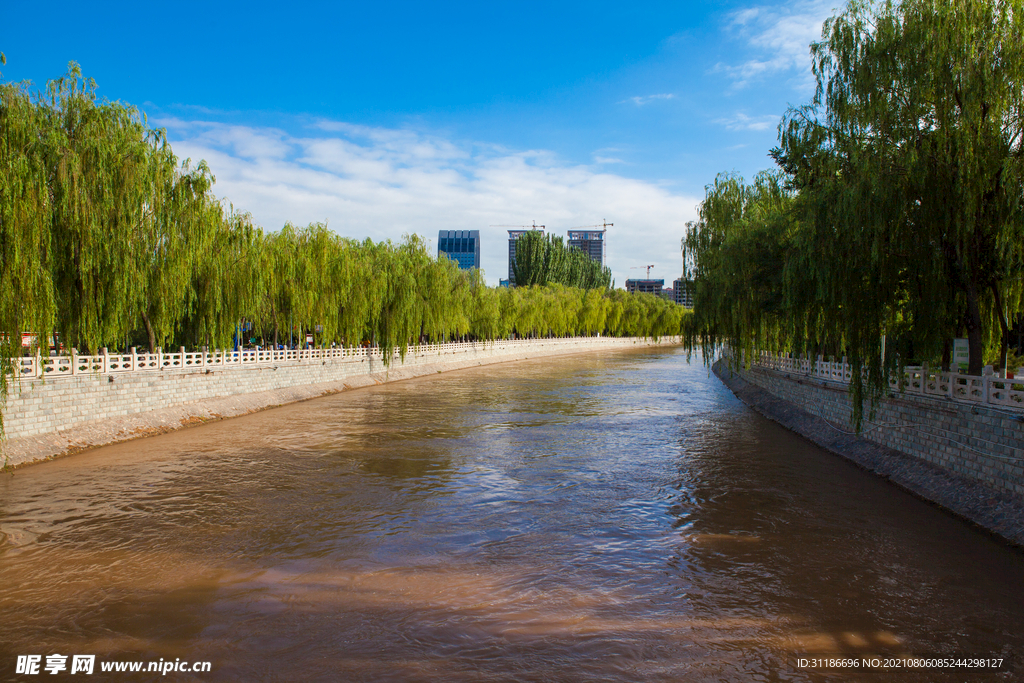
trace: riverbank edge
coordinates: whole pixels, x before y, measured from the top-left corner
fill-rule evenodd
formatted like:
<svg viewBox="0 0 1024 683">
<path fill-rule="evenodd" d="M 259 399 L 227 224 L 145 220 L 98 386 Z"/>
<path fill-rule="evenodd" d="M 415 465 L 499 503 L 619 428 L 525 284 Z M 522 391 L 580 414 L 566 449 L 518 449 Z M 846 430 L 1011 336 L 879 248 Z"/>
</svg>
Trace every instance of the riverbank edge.
<svg viewBox="0 0 1024 683">
<path fill-rule="evenodd" d="M 742 402 L 762 415 L 834 454 L 886 480 L 914 496 L 938 507 L 1013 546 L 1024 550 L 1024 502 L 1012 496 L 951 472 L 915 457 L 851 434 L 840 432 L 823 420 L 749 382 L 720 359 L 712 365 L 712 371 Z"/>
<path fill-rule="evenodd" d="M 519 348 L 503 355 L 491 356 L 473 356 L 415 365 L 394 365 L 384 371 L 350 375 L 331 381 L 202 399 L 138 413 L 92 421 L 50 433 L 10 439 L 0 444 L 0 471 L 11 471 L 105 446 L 262 411 L 285 405 L 361 388 L 418 378 L 473 367 L 502 363 L 604 351 L 620 351 L 641 348 L 679 345 L 678 339 L 607 338 L 607 345 L 570 348 L 564 346 L 546 348 L 545 340 L 539 340 L 535 348 Z M 480 348 L 485 349 L 489 345 L 482 343 Z"/>
</svg>

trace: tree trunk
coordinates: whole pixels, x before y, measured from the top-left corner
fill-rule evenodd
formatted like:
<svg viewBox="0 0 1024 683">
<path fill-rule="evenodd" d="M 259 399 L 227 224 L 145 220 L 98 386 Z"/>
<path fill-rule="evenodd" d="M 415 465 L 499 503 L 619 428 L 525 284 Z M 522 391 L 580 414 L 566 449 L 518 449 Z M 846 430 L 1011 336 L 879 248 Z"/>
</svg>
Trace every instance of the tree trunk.
<svg viewBox="0 0 1024 683">
<path fill-rule="evenodd" d="M 965 325 L 967 334 L 969 351 L 968 374 L 981 376 L 984 365 L 982 335 L 982 325 L 978 292 L 975 282 L 969 281 L 966 289 L 967 299 L 967 310 L 965 318 Z"/>
<path fill-rule="evenodd" d="M 997 285 L 993 282 L 992 289 L 994 297 L 994 301 L 998 314 L 998 319 L 1000 324 L 1001 336 L 1000 352 L 998 370 L 1005 370 L 1006 366 L 1009 337 L 1010 333 L 1002 303 L 1002 299 Z"/>
<path fill-rule="evenodd" d="M 142 319 L 147 332 L 149 345 L 149 353 L 153 355 L 156 351 L 156 340 L 155 333 L 147 314 L 143 311 L 142 315 Z"/>
<path fill-rule="evenodd" d="M 273 322 L 274 327 L 273 346 L 273 350 L 277 351 L 279 342 L 278 321 L 276 310 L 276 306 L 271 305 L 271 319 Z"/>
</svg>

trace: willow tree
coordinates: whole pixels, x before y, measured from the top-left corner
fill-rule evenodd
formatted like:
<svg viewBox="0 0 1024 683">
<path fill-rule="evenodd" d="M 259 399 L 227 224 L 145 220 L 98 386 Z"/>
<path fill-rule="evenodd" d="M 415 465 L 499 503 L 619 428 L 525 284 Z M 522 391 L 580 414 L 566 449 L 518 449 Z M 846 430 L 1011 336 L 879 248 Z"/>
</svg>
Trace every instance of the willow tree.
<svg viewBox="0 0 1024 683">
<path fill-rule="evenodd" d="M 210 258 L 221 217 L 221 206 L 210 194 L 214 179 L 204 161 L 193 169 L 187 159 L 178 171 L 163 178 L 164 187 L 157 189 L 162 201 L 152 203 L 160 209 L 138 225 L 134 242 L 140 267 L 146 277 L 138 305 L 143 326 L 146 332 L 151 353 L 159 346 L 164 346 L 178 330 L 192 309 L 196 296 L 193 286 L 196 273 L 202 270 L 202 260 Z"/>
<path fill-rule="evenodd" d="M 547 245 L 544 234 L 537 230 L 531 230 L 520 236 L 515 243 L 515 256 L 512 262 L 514 280 L 517 287 L 525 287 L 538 284 L 544 284 L 546 278 L 545 263 L 547 252 Z"/>
<path fill-rule="evenodd" d="M 211 226 L 204 245 L 195 245 L 196 249 L 205 246 L 194 266 L 191 288 L 192 298 L 188 314 L 182 324 L 188 331 L 189 342 L 201 346 L 224 348 L 229 345 L 241 317 L 260 310 L 266 301 L 267 279 L 272 267 L 267 258 L 270 253 L 267 237 L 259 229 L 253 226 L 250 215 L 231 210 L 225 215 L 219 203 L 210 203 L 205 208 L 205 220 Z"/>
<path fill-rule="evenodd" d="M 304 332 L 316 335 L 315 331 L 319 325 L 321 340 L 332 337 L 336 334 L 338 301 L 339 294 L 350 293 L 343 282 L 337 282 L 330 266 L 338 256 L 338 238 L 324 223 L 314 223 L 297 233 L 292 258 L 295 277 L 291 284 L 293 288 L 290 295 L 294 319 Z"/>
<path fill-rule="evenodd" d="M 407 235 L 401 244 L 395 245 L 389 241 L 374 245 L 368 241 L 366 245 L 371 259 L 374 280 L 371 289 L 379 294 L 378 304 L 370 308 L 371 320 L 370 328 L 376 344 L 381 348 L 385 364 L 389 364 L 395 349 L 403 359 L 410 343 L 422 333 L 425 314 L 423 303 L 417 291 L 427 272 L 426 263 L 431 259 L 421 238 Z M 449 290 L 446 294 L 447 311 L 440 312 L 441 319 L 450 318 L 456 312 L 451 304 L 462 301 L 464 297 L 447 298 L 454 293 Z M 450 321 L 457 326 L 468 327 L 468 320 L 463 312 Z"/>
<path fill-rule="evenodd" d="M 378 306 L 379 291 L 375 286 L 375 275 L 371 264 L 365 256 L 366 247 L 351 239 L 343 238 L 339 241 L 339 248 L 335 259 L 332 264 L 332 280 L 343 288 L 337 301 L 338 335 L 337 341 L 349 347 L 357 346 L 371 334 L 369 323 L 372 309 Z"/>
<path fill-rule="evenodd" d="M 608 289 L 611 285 L 611 271 L 592 259 L 580 249 L 567 247 L 560 236 L 545 235 L 539 231 L 529 231 L 516 240 L 515 257 L 512 264 L 516 287 L 526 286 L 556 284 L 583 289 Z"/>
<path fill-rule="evenodd" d="M 500 291 L 494 288 L 487 287 L 483 280 L 482 272 L 478 269 L 471 269 L 464 272 L 467 277 L 469 288 L 469 306 L 468 310 L 470 334 L 481 340 L 491 340 L 505 337 L 511 329 L 503 326 L 500 308 Z"/>
<path fill-rule="evenodd" d="M 478 325 L 487 325 L 486 321 L 478 319 L 480 314 L 477 310 L 481 304 L 479 291 L 483 286 L 479 269 L 460 270 L 454 260 L 447 258 L 434 258 L 429 254 L 423 241 L 417 237 L 407 235 L 405 248 L 410 250 L 410 262 L 415 269 L 417 307 L 420 312 L 420 320 L 418 334 L 434 341 L 444 341 L 450 335 L 463 335 Z"/>
<path fill-rule="evenodd" d="M 789 245 L 795 227 L 792 218 L 792 193 L 784 188 L 782 174 L 765 172 L 758 175 L 752 184 L 747 184 L 738 175 L 722 174 L 706 189 L 706 197 L 699 207 L 699 219 L 690 225 L 684 244 L 685 278 L 694 280 L 694 314 L 689 328 L 689 345 L 702 345 L 705 359 L 712 359 L 718 345 L 727 341 L 734 349 L 776 349 L 791 327 L 790 319 L 796 314 L 787 297 L 785 277 L 790 256 Z"/>
<path fill-rule="evenodd" d="M 591 289 L 578 293 L 581 299 L 580 304 L 578 329 L 582 335 L 592 336 L 604 330 L 607 317 L 607 301 L 597 289 Z"/>
<path fill-rule="evenodd" d="M 819 250 L 815 275 L 823 296 L 824 314 L 842 332 L 844 344 L 856 367 L 866 362 L 876 387 L 882 384 L 881 337 L 897 337 L 901 357 L 937 354 L 944 341 L 966 330 L 970 351 L 969 373 L 980 374 L 983 362 L 986 305 L 997 311 L 1005 343 L 1007 310 L 1019 309 L 1024 239 L 1022 210 L 1022 157 L 1024 153 L 1024 4 L 1019 0 L 906 0 L 902 2 L 850 3 L 845 12 L 825 23 L 822 40 L 811 47 L 817 90 L 811 105 L 788 112 L 775 158 L 792 177 L 804 205 L 808 244 Z M 889 344 L 889 369 L 898 344 Z"/>
<path fill-rule="evenodd" d="M 25 85 L 0 83 L 0 438 L 3 434 L 2 408 L 7 399 L 9 379 L 14 371 L 10 360 L 21 353 L 22 332 L 34 332 L 36 350 L 46 347 L 56 319 L 57 299 L 50 274 L 53 256 L 51 232 L 52 211 L 47 182 L 48 174 L 39 138 L 42 123 L 39 109 L 32 102 Z M 1 52 L 0 63 L 7 63 Z"/>
<path fill-rule="evenodd" d="M 150 131 L 135 108 L 98 99 L 94 81 L 82 78 L 79 68 L 72 62 L 68 74 L 49 83 L 39 113 L 41 118 L 40 141 L 48 175 L 47 183 L 52 203 L 51 236 L 53 248 L 52 279 L 58 297 L 57 326 L 65 341 L 84 350 L 93 350 L 128 335 L 139 324 L 139 302 L 144 300 L 150 273 L 153 224 L 163 210 L 165 184 L 173 180 L 175 161 L 160 131 Z"/>
</svg>

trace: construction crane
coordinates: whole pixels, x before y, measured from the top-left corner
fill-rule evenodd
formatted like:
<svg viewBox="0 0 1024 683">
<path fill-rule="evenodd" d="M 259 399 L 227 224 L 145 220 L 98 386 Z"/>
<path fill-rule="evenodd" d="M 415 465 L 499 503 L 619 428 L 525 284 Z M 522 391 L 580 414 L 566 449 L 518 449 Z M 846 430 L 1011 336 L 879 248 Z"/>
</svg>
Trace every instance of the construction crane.
<svg viewBox="0 0 1024 683">
<path fill-rule="evenodd" d="M 604 218 L 602 224 L 583 226 L 578 226 L 573 228 L 569 228 L 569 230 L 575 230 L 593 228 L 600 228 L 607 229 L 608 227 L 612 227 L 615 225 L 612 223 L 607 223 Z"/>
<path fill-rule="evenodd" d="M 543 230 L 547 226 L 543 225 L 537 225 L 535 220 L 532 225 L 490 225 L 489 227 L 517 228 L 539 229 Z"/>
<path fill-rule="evenodd" d="M 650 270 L 656 266 L 652 263 L 651 265 L 636 267 L 631 267 L 631 269 L 633 269 L 646 268 L 647 274 L 646 279 L 650 279 L 649 274 L 650 276 Z"/>
</svg>

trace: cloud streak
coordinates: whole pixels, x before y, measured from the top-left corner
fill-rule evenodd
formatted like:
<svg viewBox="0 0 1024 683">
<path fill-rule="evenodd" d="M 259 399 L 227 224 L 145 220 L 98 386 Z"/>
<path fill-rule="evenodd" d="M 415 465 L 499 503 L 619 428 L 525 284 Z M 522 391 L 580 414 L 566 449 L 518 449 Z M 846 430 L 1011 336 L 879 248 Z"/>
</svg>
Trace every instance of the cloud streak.
<svg viewBox="0 0 1024 683">
<path fill-rule="evenodd" d="M 178 156 L 207 160 L 217 178 L 216 193 L 229 199 L 237 209 L 248 211 L 266 229 L 277 230 L 287 221 L 300 225 L 325 220 L 333 230 L 348 237 L 398 240 L 405 233 L 419 233 L 435 245 L 439 229 L 481 229 L 483 266 L 490 283 L 507 276 L 507 232 L 489 225 L 544 223 L 552 233 L 564 235 L 566 228 L 608 220 L 616 225 L 608 233 L 608 262 L 620 286 L 630 274 L 630 265 L 658 263 L 651 275 L 672 280 L 680 271 L 678 247 L 687 220 L 693 219 L 698 198 L 678 195 L 661 185 L 603 172 L 597 166 L 565 164 L 547 150 L 509 150 L 493 145 L 453 140 L 412 130 L 361 126 L 335 121 L 318 121 L 295 133 L 276 128 L 234 125 L 212 121 L 167 118 L 156 123 L 166 128 Z M 601 158 L 598 163 L 611 163 L 617 160 Z"/>
<path fill-rule="evenodd" d="M 779 115 L 766 115 L 751 117 L 741 112 L 737 112 L 734 116 L 715 120 L 715 122 L 732 131 L 764 131 L 777 127 L 780 119 Z"/>
<path fill-rule="evenodd" d="M 675 95 L 671 93 L 663 93 L 659 94 L 654 94 L 646 96 L 634 96 L 621 101 L 620 104 L 624 103 L 631 102 L 638 107 L 641 107 L 656 101 L 675 99 Z"/>
<path fill-rule="evenodd" d="M 714 70 L 726 73 L 733 81 L 733 88 L 743 88 L 751 83 L 772 75 L 789 72 L 793 73 L 799 87 L 805 90 L 813 87 L 813 79 L 810 69 L 809 44 L 820 39 L 823 21 L 833 14 L 833 0 L 807 0 L 790 4 L 757 6 L 733 13 L 728 28 L 739 34 L 756 56 L 741 63 L 732 65 L 719 63 Z"/>
</svg>

